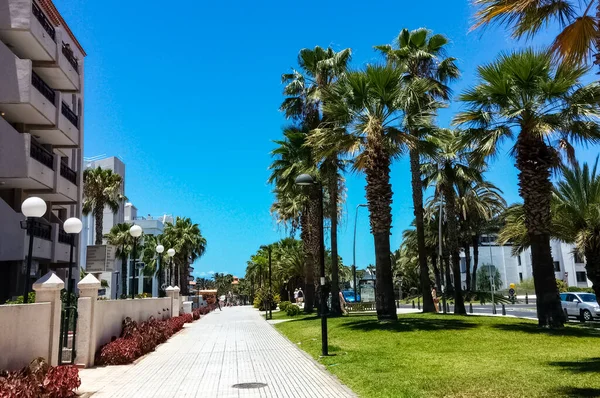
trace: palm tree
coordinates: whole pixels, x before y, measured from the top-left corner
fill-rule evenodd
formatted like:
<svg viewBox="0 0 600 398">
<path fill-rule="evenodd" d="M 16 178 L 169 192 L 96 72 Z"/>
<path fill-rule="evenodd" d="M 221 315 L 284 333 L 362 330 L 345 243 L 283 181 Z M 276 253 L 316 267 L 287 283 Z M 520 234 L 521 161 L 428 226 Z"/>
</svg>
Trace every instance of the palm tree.
<svg viewBox="0 0 600 398">
<path fill-rule="evenodd" d="M 472 29 L 496 22 L 509 27 L 512 31 L 513 37 L 518 38 L 524 36 L 531 38 L 552 21 L 558 22 L 562 30 L 556 37 L 551 46 L 551 50 L 558 58 L 569 63 L 582 65 L 587 63 L 593 54 L 595 64 L 600 67 L 600 52 L 596 51 L 600 48 L 600 1 L 588 0 L 583 1 L 563 0 L 474 0 L 475 5 L 480 7 L 475 16 L 476 22 Z M 595 16 L 591 7 L 595 5 Z"/>
<path fill-rule="evenodd" d="M 110 231 L 105 237 L 107 240 L 107 244 L 116 246 L 115 256 L 121 259 L 121 281 L 122 296 L 126 296 L 128 276 L 127 269 L 127 262 L 133 247 L 133 237 L 130 235 L 129 230 L 133 224 L 125 223 L 121 223 L 113 226 Z"/>
<path fill-rule="evenodd" d="M 550 54 L 529 49 L 501 55 L 497 61 L 478 69 L 479 83 L 461 95 L 460 99 L 467 104 L 468 109 L 456 116 L 455 123 L 471 127 L 466 139 L 477 142 L 477 153 L 482 156 L 489 156 L 496 153 L 502 140 L 512 137 L 516 130 L 516 142 L 513 149 L 519 174 L 520 194 L 524 200 L 525 222 L 532 248 L 532 265 L 536 290 L 539 326 L 562 326 L 564 318 L 555 281 L 550 245 L 550 204 L 552 196 L 551 169 L 560 163 L 559 149 L 565 149 L 570 160 L 574 154 L 570 141 L 597 142 L 600 138 L 600 129 L 597 123 L 599 113 L 600 87 L 597 83 L 583 86 L 580 81 L 588 69 L 580 67 L 573 67 L 563 63 L 553 64 Z"/>
<path fill-rule="evenodd" d="M 396 49 L 390 45 L 382 45 L 374 47 L 386 56 L 388 63 L 404 68 L 403 80 L 410 82 L 416 79 L 425 79 L 429 84 L 427 95 L 435 99 L 448 100 L 451 92 L 447 84 L 458 78 L 460 74 L 455 62 L 455 58 L 445 56 L 445 48 L 449 41 L 445 36 L 438 34 L 433 35 L 429 30 L 421 28 L 413 31 L 404 28 L 398 36 Z M 420 146 L 415 144 L 410 150 L 410 159 L 412 182 L 413 205 L 415 217 L 419 251 L 418 252 L 421 275 L 421 289 L 423 296 L 423 312 L 435 312 L 434 305 L 427 276 L 428 272 L 425 244 L 423 209 L 423 184 L 421 179 L 420 158 Z M 423 104 L 419 101 L 409 103 L 405 110 L 408 132 L 417 140 L 423 139 L 426 131 L 422 123 Z"/>
<path fill-rule="evenodd" d="M 392 190 L 390 183 L 390 166 L 393 159 L 410 141 L 408 136 L 397 128 L 399 112 L 412 90 L 405 89 L 401 84 L 401 71 L 391 66 L 380 66 L 368 65 L 364 71 L 350 72 L 325 91 L 324 112 L 342 127 L 347 127 L 354 144 L 347 151 L 355 154 L 354 168 L 365 172 L 367 181 L 366 190 L 371 228 L 374 238 L 376 257 L 376 307 L 379 320 L 397 320 L 393 283 L 393 277 L 390 256 L 390 243 Z M 328 140 L 332 137 L 324 133 L 319 139 Z"/>
<path fill-rule="evenodd" d="M 103 212 L 106 205 L 115 215 L 119 209 L 119 204 L 127 199 L 122 193 L 122 177 L 111 170 L 99 168 L 93 169 L 86 169 L 83 174 L 84 186 L 83 193 L 84 197 L 83 206 L 83 213 L 86 215 L 91 212 L 95 218 L 95 245 L 101 245 L 103 236 L 102 232 L 103 228 Z"/>
<path fill-rule="evenodd" d="M 145 265 L 143 272 L 143 275 L 151 277 L 158 276 L 158 291 L 160 296 L 162 296 L 164 292 L 162 286 L 166 280 L 166 272 L 168 265 L 169 258 L 166 250 L 161 254 L 156 253 L 156 247 L 164 241 L 163 235 L 145 235 L 142 248 L 142 261 Z"/>
<path fill-rule="evenodd" d="M 321 109 L 323 104 L 323 91 L 345 73 L 351 57 L 351 49 L 345 49 L 336 53 L 331 47 L 326 49 L 317 46 L 313 49 L 301 49 L 297 60 L 301 71 L 294 70 L 289 74 L 284 74 L 281 79 L 286 85 L 284 91 L 286 98 L 281 107 L 287 118 L 296 120 L 311 130 L 323 125 L 328 126 L 328 115 Z M 333 315 L 341 315 L 341 309 L 339 303 L 339 280 L 338 247 L 337 240 L 341 179 L 340 172 L 343 168 L 343 164 L 340 159 L 341 154 L 337 145 L 326 148 L 313 146 L 313 159 L 320 164 L 321 174 L 328 193 L 328 214 L 331 224 L 330 234 L 332 257 L 332 300 L 331 307 Z"/>
<path fill-rule="evenodd" d="M 178 282 L 181 286 L 180 287 L 182 295 L 187 295 L 189 290 L 188 277 L 188 266 L 199 258 L 205 253 L 206 247 L 206 240 L 202 235 L 198 224 L 193 223 L 190 218 L 175 217 L 175 223 L 166 223 L 163 234 L 164 244 L 165 248 L 172 248 L 176 251 L 173 260 L 177 273 L 173 272 L 172 275 L 178 275 Z"/>
</svg>

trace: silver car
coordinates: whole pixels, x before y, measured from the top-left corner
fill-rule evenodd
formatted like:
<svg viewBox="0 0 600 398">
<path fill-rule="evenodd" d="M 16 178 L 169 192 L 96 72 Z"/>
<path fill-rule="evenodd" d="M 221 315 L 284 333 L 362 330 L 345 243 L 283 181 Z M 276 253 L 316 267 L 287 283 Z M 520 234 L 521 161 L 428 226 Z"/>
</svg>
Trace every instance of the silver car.
<svg viewBox="0 0 600 398">
<path fill-rule="evenodd" d="M 581 293 L 569 292 L 560 294 L 562 307 L 568 320 L 569 317 L 576 317 L 582 321 L 582 322 L 591 321 L 595 318 L 600 318 L 600 307 L 597 301 L 595 294 L 589 293 Z"/>
</svg>

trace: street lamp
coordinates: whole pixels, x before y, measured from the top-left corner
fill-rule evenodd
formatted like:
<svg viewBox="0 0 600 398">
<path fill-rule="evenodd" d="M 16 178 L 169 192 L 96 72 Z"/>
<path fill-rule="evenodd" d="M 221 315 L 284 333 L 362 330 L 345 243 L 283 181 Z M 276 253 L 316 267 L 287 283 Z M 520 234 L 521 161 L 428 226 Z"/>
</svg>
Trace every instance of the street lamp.
<svg viewBox="0 0 600 398">
<path fill-rule="evenodd" d="M 129 230 L 130 235 L 134 238 L 133 248 L 132 255 L 133 259 L 132 272 L 131 297 L 133 300 L 135 297 L 135 284 L 137 280 L 136 275 L 137 250 L 137 242 L 142 233 L 142 228 L 138 225 L 133 225 Z"/>
<path fill-rule="evenodd" d="M 160 263 L 161 255 L 164 251 L 164 246 L 160 244 L 158 244 L 155 249 L 158 255 L 157 256 L 157 262 L 156 271 L 157 273 L 160 272 Z M 161 287 L 159 284 L 158 288 L 159 288 L 158 292 L 159 292 L 158 296 L 160 297 L 160 291 Z M 160 276 L 159 279 L 160 281 Z"/>
<path fill-rule="evenodd" d="M 321 297 L 321 322 L 322 344 L 322 356 L 328 356 L 327 331 L 327 299 L 324 288 L 325 282 L 325 259 L 324 236 L 324 226 L 323 203 L 323 187 L 321 183 L 314 180 L 309 174 L 302 174 L 295 178 L 295 184 L 302 186 L 310 186 L 318 189 L 319 201 L 320 238 L 320 275 Z"/>
<path fill-rule="evenodd" d="M 75 217 L 73 217 L 66 220 L 63 225 L 63 228 L 66 233 L 71 235 L 70 238 L 70 258 L 68 272 L 68 292 L 67 305 L 69 304 L 70 298 L 73 291 L 72 266 L 73 268 L 73 256 L 75 236 L 73 235 L 81 233 L 82 228 L 82 224 L 81 220 Z"/>
<path fill-rule="evenodd" d="M 169 270 L 169 277 L 170 281 L 169 282 L 170 286 L 173 286 L 175 282 L 170 280 L 173 279 L 173 272 L 172 268 L 173 264 L 173 257 L 175 254 L 176 253 L 174 249 L 173 248 L 169 248 L 171 249 L 168 249 L 167 253 L 170 259 Z"/>
<path fill-rule="evenodd" d="M 269 314 L 268 319 L 272 319 L 272 307 L 271 303 L 272 291 L 272 279 L 271 275 L 272 267 L 272 249 L 270 245 L 264 246 L 264 244 L 261 248 L 261 249 L 265 249 L 268 251 L 269 273 L 269 287 L 267 299 L 268 311 Z M 265 309 L 266 312 L 265 316 L 267 320 L 267 306 Z"/>
<path fill-rule="evenodd" d="M 356 271 L 356 239 L 357 225 L 357 221 L 358 211 L 360 207 L 366 207 L 369 205 L 365 204 L 360 204 L 356 206 L 355 217 L 354 229 L 353 250 L 353 275 L 354 297 L 354 303 L 358 302 L 357 290 Z"/>
<path fill-rule="evenodd" d="M 442 274 L 441 277 L 444 278 L 443 272 L 442 257 L 442 246 L 443 242 L 442 237 L 442 230 L 443 208 L 443 196 L 440 197 L 439 214 L 438 240 L 438 262 L 442 270 Z M 447 312 L 446 302 L 445 287 L 443 282 L 441 288 L 442 293 L 442 297 L 443 313 L 446 314 Z M 446 281 L 447 283 L 450 281 Z M 438 167 L 439 169 L 439 164 Z"/>
<path fill-rule="evenodd" d="M 23 202 L 21 208 L 23 215 L 27 218 L 25 224 L 21 222 L 21 228 L 26 229 L 29 235 L 29 244 L 27 261 L 26 274 L 24 280 L 24 294 L 23 299 L 25 304 L 28 303 L 29 285 L 29 280 L 31 271 L 33 243 L 34 236 L 33 229 L 35 220 L 33 219 L 42 217 L 46 212 L 47 206 L 44 200 L 38 197 L 30 197 Z"/>
</svg>

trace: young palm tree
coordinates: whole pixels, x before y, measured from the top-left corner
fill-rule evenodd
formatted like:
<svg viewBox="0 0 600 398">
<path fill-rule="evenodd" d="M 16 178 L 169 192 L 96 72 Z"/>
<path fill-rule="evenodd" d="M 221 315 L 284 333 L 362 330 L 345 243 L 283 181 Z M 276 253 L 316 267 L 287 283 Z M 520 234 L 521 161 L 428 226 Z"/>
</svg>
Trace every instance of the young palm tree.
<svg viewBox="0 0 600 398">
<path fill-rule="evenodd" d="M 474 0 L 475 5 L 480 7 L 475 16 L 476 22 L 472 29 L 497 22 L 510 28 L 515 38 L 520 38 L 524 36 L 531 38 L 552 21 L 558 22 L 562 30 L 557 36 L 552 44 L 551 49 L 556 56 L 569 63 L 582 65 L 587 63 L 593 54 L 595 63 L 600 68 L 600 15 L 600 1 L 588 0 L 580 1 L 566 0 Z M 591 7 L 595 4 L 595 10 Z"/>
<path fill-rule="evenodd" d="M 204 255 L 206 248 L 206 240 L 202 235 L 198 224 L 194 224 L 190 218 L 175 217 L 175 223 L 166 223 L 163 234 L 165 249 L 174 248 L 176 253 L 173 259 L 174 267 L 177 271 L 172 272 L 172 275 L 177 275 L 178 283 L 180 284 L 181 294 L 188 295 L 188 265 Z"/>
<path fill-rule="evenodd" d="M 101 245 L 103 236 L 103 212 L 106 205 L 112 212 L 116 214 L 119 208 L 119 204 L 128 199 L 121 193 L 122 187 L 122 177 L 111 170 L 99 168 L 93 169 L 86 169 L 83 174 L 84 186 L 83 193 L 84 197 L 83 206 L 83 213 L 86 215 L 91 212 L 95 218 L 95 245 Z"/>
<path fill-rule="evenodd" d="M 156 247 L 164 241 L 162 235 L 146 235 L 143 240 L 142 253 L 142 261 L 145 265 L 143 272 L 144 275 L 149 277 L 158 276 L 158 291 L 160 296 L 162 296 L 164 292 L 161 288 L 166 281 L 166 271 L 168 266 L 169 260 L 167 252 L 168 248 L 165 249 L 161 255 L 156 252 Z"/>
<path fill-rule="evenodd" d="M 533 269 L 536 291 L 539 326 L 563 326 L 564 318 L 555 281 L 550 245 L 550 205 L 552 194 L 550 171 L 560 163 L 559 149 L 565 149 L 569 158 L 573 159 L 573 148 L 570 141 L 595 142 L 600 141 L 600 130 L 597 123 L 599 114 L 600 86 L 596 83 L 584 86 L 580 81 L 588 69 L 561 64 L 554 65 L 550 54 L 529 49 L 500 56 L 498 60 L 488 65 L 479 67 L 479 83 L 461 95 L 460 99 L 467 104 L 468 110 L 456 116 L 455 123 L 471 127 L 470 133 L 466 138 L 477 142 L 478 155 L 487 156 L 496 153 L 502 140 L 516 136 L 516 142 L 513 149 L 519 174 L 520 194 L 524 200 L 525 222 L 532 248 Z"/>
<path fill-rule="evenodd" d="M 374 47 L 386 56 L 389 64 L 404 68 L 403 80 L 409 82 L 419 79 L 425 79 L 429 84 L 427 95 L 435 99 L 448 100 L 451 92 L 447 84 L 458 78 L 460 74 L 455 62 L 455 58 L 445 56 L 445 48 L 449 41 L 445 36 L 438 34 L 434 35 L 426 29 L 422 28 L 411 31 L 403 29 L 398 36 L 396 49 L 390 45 L 383 45 Z M 423 312 L 435 312 L 434 305 L 429 286 L 427 261 L 425 251 L 423 196 L 423 184 L 421 179 L 420 158 L 420 146 L 415 144 L 410 150 L 410 159 L 412 182 L 413 206 L 416 222 L 419 252 L 419 261 L 421 273 L 421 289 L 423 296 Z M 422 140 L 426 131 L 421 124 L 421 114 L 423 106 L 420 102 L 409 102 L 405 108 L 407 131 L 417 140 Z"/>
<path fill-rule="evenodd" d="M 133 237 L 130 235 L 129 230 L 133 224 L 125 223 L 121 223 L 113 226 L 110 231 L 105 237 L 107 240 L 107 244 L 116 246 L 115 256 L 121 259 L 121 282 L 122 296 L 126 296 L 128 282 L 127 263 L 128 259 L 133 247 Z"/>
</svg>

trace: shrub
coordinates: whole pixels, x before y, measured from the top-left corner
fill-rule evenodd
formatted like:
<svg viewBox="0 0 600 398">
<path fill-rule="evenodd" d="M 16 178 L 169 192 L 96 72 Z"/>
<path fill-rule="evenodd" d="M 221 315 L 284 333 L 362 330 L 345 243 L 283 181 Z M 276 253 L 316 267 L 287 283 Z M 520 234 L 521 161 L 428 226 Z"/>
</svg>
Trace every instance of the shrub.
<svg viewBox="0 0 600 398">
<path fill-rule="evenodd" d="M 266 289 L 262 288 L 256 291 L 253 303 L 253 306 L 261 311 L 265 311 L 265 303 L 268 297 L 267 298 L 268 293 Z M 271 296 L 271 309 L 274 310 L 277 308 L 277 304 L 280 300 L 280 294 L 275 294 Z"/>
<path fill-rule="evenodd" d="M 590 293 L 594 293 L 594 290 L 591 288 L 582 288 L 574 286 L 569 286 L 567 289 L 568 292 L 581 292 Z"/>
<path fill-rule="evenodd" d="M 286 314 L 289 316 L 295 316 L 300 314 L 301 312 L 301 311 L 300 307 L 294 304 L 292 304 L 288 306 L 286 310 Z"/>
<path fill-rule="evenodd" d="M 193 322 L 193 315 L 188 313 L 189 314 L 184 314 L 180 317 L 182 317 L 184 321 L 184 323 L 189 323 Z"/>
<path fill-rule="evenodd" d="M 4 304 L 23 304 L 24 302 L 24 296 L 18 296 L 15 300 L 11 301 L 8 301 Z M 28 303 L 35 303 L 36 294 L 35 291 L 28 293 Z"/>
<path fill-rule="evenodd" d="M 286 311 L 289 306 L 293 304 L 289 301 L 283 301 L 279 303 L 279 309 L 282 311 Z"/>
<path fill-rule="evenodd" d="M 566 292 L 568 287 L 566 283 L 562 280 L 556 279 L 556 284 L 558 289 L 560 293 Z"/>
<path fill-rule="evenodd" d="M 50 397 L 75 397 L 76 395 L 74 391 L 81 385 L 81 380 L 79 376 L 77 367 L 71 365 L 69 366 L 65 366 L 51 367 L 48 371 L 42 385 L 44 392 Z"/>
<path fill-rule="evenodd" d="M 50 367 L 43 358 L 37 358 L 30 363 L 30 365 L 16 372 L 4 372 L 0 373 L 0 398 L 35 398 L 39 397 L 58 398 L 76 397 L 75 390 L 80 386 L 81 382 L 78 373 L 78 369 L 74 366 L 66 366 Z"/>
</svg>

